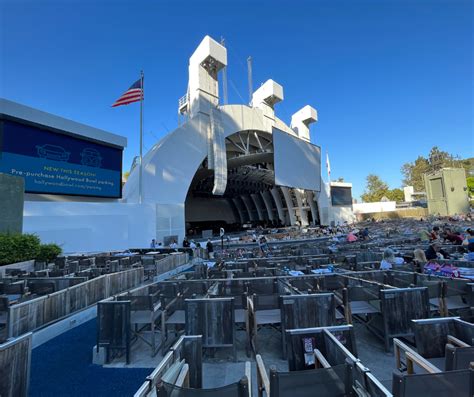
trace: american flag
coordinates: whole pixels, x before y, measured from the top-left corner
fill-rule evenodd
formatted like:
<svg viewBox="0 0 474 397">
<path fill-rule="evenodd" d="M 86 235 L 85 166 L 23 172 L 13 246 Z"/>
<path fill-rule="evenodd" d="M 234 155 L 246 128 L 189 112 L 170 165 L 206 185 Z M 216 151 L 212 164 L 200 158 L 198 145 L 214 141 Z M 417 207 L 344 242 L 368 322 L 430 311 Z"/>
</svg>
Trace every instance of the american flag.
<svg viewBox="0 0 474 397">
<path fill-rule="evenodd" d="M 113 107 L 130 104 L 131 103 L 140 101 L 144 95 L 142 83 L 143 79 L 141 78 L 129 87 L 130 88 L 118 99 L 116 101 L 112 106 Z"/>
</svg>

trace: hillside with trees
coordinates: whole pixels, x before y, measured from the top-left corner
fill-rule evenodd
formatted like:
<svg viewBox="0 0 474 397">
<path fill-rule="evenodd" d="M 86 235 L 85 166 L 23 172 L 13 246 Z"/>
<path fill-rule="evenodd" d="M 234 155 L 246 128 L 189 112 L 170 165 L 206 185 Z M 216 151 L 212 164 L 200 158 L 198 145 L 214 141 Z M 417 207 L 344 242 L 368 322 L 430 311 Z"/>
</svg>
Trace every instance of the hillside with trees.
<svg viewBox="0 0 474 397">
<path fill-rule="evenodd" d="M 403 186 L 414 186 L 415 191 L 424 191 L 423 173 L 433 172 L 445 167 L 461 167 L 465 168 L 468 180 L 474 172 L 474 158 L 470 158 L 462 160 L 457 157 L 439 149 L 436 145 L 431 150 L 427 158 L 423 156 L 420 156 L 413 162 L 406 163 L 402 166 L 401 171 L 404 177 L 403 182 Z"/>
<path fill-rule="evenodd" d="M 463 159 L 441 150 L 436 146 L 434 146 L 427 157 L 421 155 L 414 161 L 403 164 L 401 170 L 403 177 L 403 186 L 413 186 L 416 192 L 421 192 L 425 190 L 423 178 L 423 174 L 430 172 L 434 172 L 442 168 L 448 167 L 463 168 L 466 170 L 467 184 L 470 196 L 474 198 L 474 157 Z M 378 175 L 373 174 L 369 174 L 366 179 L 366 188 L 364 192 L 361 196 L 362 202 L 375 202 L 380 201 L 385 198 L 391 201 L 395 201 L 400 202 L 404 200 L 404 194 L 401 188 L 390 189 L 387 183 L 382 180 Z"/>
</svg>

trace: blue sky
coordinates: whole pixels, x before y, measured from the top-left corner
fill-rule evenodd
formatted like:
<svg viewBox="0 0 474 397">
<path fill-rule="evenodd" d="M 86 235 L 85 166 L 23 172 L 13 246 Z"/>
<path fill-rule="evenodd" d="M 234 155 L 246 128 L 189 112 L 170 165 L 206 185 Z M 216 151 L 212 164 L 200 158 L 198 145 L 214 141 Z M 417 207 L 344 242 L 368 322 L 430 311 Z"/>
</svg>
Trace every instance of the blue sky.
<svg viewBox="0 0 474 397">
<path fill-rule="evenodd" d="M 378 173 L 392 188 L 401 186 L 400 166 L 421 154 L 426 155 L 434 144 L 463 158 L 474 154 L 473 105 L 473 1 L 447 0 L 253 1 L 59 0 L 0 0 L 0 96 L 128 137 L 129 143 L 124 156 L 124 168 L 128 169 L 132 159 L 138 152 L 138 104 L 111 109 L 112 102 L 138 78 L 140 69 L 145 70 L 145 147 L 150 149 L 156 140 L 176 127 L 178 98 L 186 92 L 188 58 L 206 33 L 217 39 L 225 36 L 228 52 L 229 103 L 247 102 L 246 57 L 253 56 L 254 88 L 270 78 L 284 86 L 285 100 L 276 106 L 276 114 L 288 124 L 293 113 L 308 103 L 318 110 L 319 122 L 312 126 L 312 141 L 329 153 L 333 178 L 342 177 L 354 183 L 354 196 L 360 196 L 368 173 Z"/>
</svg>

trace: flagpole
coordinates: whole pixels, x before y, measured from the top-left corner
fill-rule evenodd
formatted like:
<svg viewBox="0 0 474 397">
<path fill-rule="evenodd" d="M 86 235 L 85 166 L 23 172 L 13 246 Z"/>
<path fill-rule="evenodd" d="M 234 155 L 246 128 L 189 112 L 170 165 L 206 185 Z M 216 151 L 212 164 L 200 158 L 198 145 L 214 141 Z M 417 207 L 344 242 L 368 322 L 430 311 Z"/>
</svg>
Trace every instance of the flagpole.
<svg viewBox="0 0 474 397">
<path fill-rule="evenodd" d="M 328 182 L 332 181 L 330 179 L 330 171 L 331 173 L 330 167 L 329 156 L 327 151 L 326 153 L 326 165 L 328 177 Z"/>
<path fill-rule="evenodd" d="M 329 206 L 332 206 L 331 191 L 331 181 L 330 174 L 331 172 L 329 158 L 328 152 L 326 152 L 326 163 L 328 178 L 328 194 Z"/>
<path fill-rule="evenodd" d="M 143 159 L 142 155 L 143 145 L 143 109 L 144 87 L 144 74 L 142 70 L 141 72 L 141 87 L 140 110 L 140 152 L 139 157 L 140 157 L 139 180 L 139 202 L 141 205 L 143 199 L 142 195 L 143 171 L 142 163 Z"/>
</svg>

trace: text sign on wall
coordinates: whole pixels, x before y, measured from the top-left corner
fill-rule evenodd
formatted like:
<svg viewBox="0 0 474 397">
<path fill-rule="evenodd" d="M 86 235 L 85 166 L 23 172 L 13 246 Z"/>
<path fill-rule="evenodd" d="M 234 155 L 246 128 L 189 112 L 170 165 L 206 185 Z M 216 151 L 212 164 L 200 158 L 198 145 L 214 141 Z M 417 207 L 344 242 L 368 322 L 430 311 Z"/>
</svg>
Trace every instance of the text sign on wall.
<svg viewBox="0 0 474 397">
<path fill-rule="evenodd" d="M 0 150 L 0 172 L 23 177 L 25 181 L 25 192 L 34 193 L 76 195 L 117 198 L 121 196 L 121 184 L 122 150 L 117 148 L 36 127 L 4 119 L 1 123 Z"/>
</svg>

